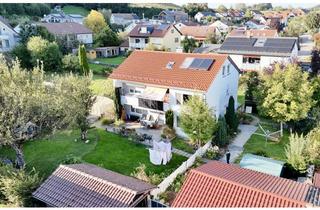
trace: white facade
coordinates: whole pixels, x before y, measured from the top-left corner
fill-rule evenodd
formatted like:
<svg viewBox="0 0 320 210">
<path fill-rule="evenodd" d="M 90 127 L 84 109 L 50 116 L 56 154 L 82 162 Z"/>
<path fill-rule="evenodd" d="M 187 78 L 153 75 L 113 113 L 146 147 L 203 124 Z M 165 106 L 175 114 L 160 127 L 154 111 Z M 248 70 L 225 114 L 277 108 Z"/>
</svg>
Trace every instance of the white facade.
<svg viewBox="0 0 320 210">
<path fill-rule="evenodd" d="M 282 57 L 284 56 L 270 56 L 260 55 L 262 56 L 256 55 L 251 55 L 253 59 L 254 58 L 255 58 L 259 61 L 250 63 L 248 62 L 244 62 L 245 58 L 249 58 L 250 56 L 243 55 L 237 54 L 231 54 L 229 55 L 238 67 L 239 69 L 244 70 L 251 71 L 253 70 L 258 71 L 262 70 L 267 67 L 268 67 L 275 62 L 288 62 L 297 57 L 298 55 L 298 48 L 296 44 L 295 44 L 294 48 L 291 53 L 290 56 Z"/>
<path fill-rule="evenodd" d="M 121 14 L 112 14 L 110 18 L 110 22 L 111 24 L 115 24 L 119 25 L 126 26 L 130 25 L 131 23 L 135 23 L 139 21 L 139 19 L 137 19 L 131 18 L 133 19 L 126 18 L 121 16 Z"/>
<path fill-rule="evenodd" d="M 6 24 L 1 21 L 0 22 L 0 52 L 6 52 L 11 50 L 15 47 L 19 40 L 18 33 L 16 32 L 10 27 Z"/>
<path fill-rule="evenodd" d="M 209 26 L 213 26 L 217 28 L 220 32 L 225 33 L 229 32 L 229 27 L 228 25 L 224 23 L 219 20 L 216 21 Z"/>
<path fill-rule="evenodd" d="M 89 34 L 76 34 L 76 37 L 79 42 L 85 44 L 91 45 L 93 42 L 93 37 L 92 33 L 87 33 Z"/>
<path fill-rule="evenodd" d="M 165 112 L 170 109 L 174 111 L 174 127 L 178 135 L 185 137 L 186 135 L 179 126 L 179 117 L 181 109 L 181 106 L 184 102 L 183 98 L 189 96 L 198 95 L 204 99 L 208 105 L 213 110 L 213 114 L 218 120 L 218 117 L 224 115 L 231 95 L 235 101 L 235 109 L 237 106 L 237 99 L 238 85 L 239 73 L 235 66 L 227 58 L 225 62 L 215 77 L 207 91 L 201 91 L 190 89 L 186 89 L 174 87 L 169 87 L 139 83 L 127 81 L 114 80 L 114 87 L 121 87 L 122 90 L 121 103 L 125 109 L 126 115 L 131 115 L 139 117 L 144 113 L 147 114 L 159 114 L 159 118 L 164 124 L 165 120 Z M 165 100 L 163 100 L 163 109 L 162 111 L 144 108 L 139 106 L 139 101 L 138 96 L 143 94 L 147 87 L 161 88 L 165 94 Z"/>
</svg>

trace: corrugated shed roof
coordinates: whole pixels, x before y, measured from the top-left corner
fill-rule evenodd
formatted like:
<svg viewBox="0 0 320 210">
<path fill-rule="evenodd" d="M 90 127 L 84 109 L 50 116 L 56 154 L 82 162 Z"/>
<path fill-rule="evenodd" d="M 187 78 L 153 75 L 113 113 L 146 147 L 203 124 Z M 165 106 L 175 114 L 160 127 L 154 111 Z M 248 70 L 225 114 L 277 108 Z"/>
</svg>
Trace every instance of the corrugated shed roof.
<svg viewBox="0 0 320 210">
<path fill-rule="evenodd" d="M 216 54 L 205 54 L 183 53 L 164 52 L 154 51 L 148 51 L 136 50 L 108 77 L 115 79 L 157 85 L 169 87 L 174 87 L 204 91 L 208 89 L 215 78 L 221 67 L 228 57 L 228 55 Z M 215 59 L 209 70 L 197 70 L 180 68 L 186 58 L 202 58 Z M 174 62 L 172 69 L 167 69 L 166 66 L 170 62 Z"/>
<path fill-rule="evenodd" d="M 125 176 L 90 164 L 75 164 L 71 165 L 60 165 L 52 175 L 33 193 L 33 197 L 51 206 L 58 207 L 130 207 L 136 199 L 153 189 L 154 186 L 134 178 Z"/>
<path fill-rule="evenodd" d="M 247 169 L 240 168 L 239 166 L 231 164 L 227 164 L 217 161 L 212 161 L 207 164 L 203 165 L 196 169 L 191 170 L 182 188 L 173 202 L 173 207 L 304 207 L 307 203 L 306 199 L 310 185 L 300 183 L 290 180 L 265 174 Z"/>
</svg>

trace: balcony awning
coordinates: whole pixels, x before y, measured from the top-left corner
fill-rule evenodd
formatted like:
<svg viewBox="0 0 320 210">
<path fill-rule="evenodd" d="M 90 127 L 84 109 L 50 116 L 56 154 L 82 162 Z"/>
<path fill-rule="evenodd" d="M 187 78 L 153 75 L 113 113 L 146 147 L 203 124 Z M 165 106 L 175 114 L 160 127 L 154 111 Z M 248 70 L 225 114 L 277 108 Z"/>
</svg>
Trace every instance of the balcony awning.
<svg viewBox="0 0 320 210">
<path fill-rule="evenodd" d="M 163 88 L 147 87 L 143 92 L 142 94 L 137 97 L 139 98 L 158 101 L 163 101 L 166 93 L 167 91 L 168 90 Z"/>
</svg>

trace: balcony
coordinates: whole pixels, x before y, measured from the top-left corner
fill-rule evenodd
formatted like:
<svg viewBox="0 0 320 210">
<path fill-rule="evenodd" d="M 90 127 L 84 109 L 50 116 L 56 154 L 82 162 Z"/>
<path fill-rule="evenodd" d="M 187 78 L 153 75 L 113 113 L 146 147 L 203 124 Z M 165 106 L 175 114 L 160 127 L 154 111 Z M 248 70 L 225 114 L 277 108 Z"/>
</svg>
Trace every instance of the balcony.
<svg viewBox="0 0 320 210">
<path fill-rule="evenodd" d="M 245 70 L 252 70 L 257 71 L 261 70 L 261 66 L 260 63 L 243 63 L 242 65 L 242 69 Z"/>
</svg>

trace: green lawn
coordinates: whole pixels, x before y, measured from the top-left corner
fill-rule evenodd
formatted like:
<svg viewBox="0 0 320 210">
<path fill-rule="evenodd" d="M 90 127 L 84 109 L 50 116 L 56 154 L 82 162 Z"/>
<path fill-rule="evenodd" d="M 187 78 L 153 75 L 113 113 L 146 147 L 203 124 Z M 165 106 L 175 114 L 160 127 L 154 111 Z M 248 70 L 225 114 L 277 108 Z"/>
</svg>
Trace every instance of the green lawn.
<svg viewBox="0 0 320 210">
<path fill-rule="evenodd" d="M 107 64 L 113 64 L 118 65 L 122 63 L 126 58 L 127 57 L 121 56 L 116 56 L 118 57 L 102 58 L 96 58 L 95 61 L 99 61 Z"/>
<path fill-rule="evenodd" d="M 89 14 L 89 11 L 82 7 L 78 6 L 66 5 L 68 6 L 65 6 L 61 9 L 65 12 L 63 13 L 70 14 L 79 14 L 85 17 Z"/>
<path fill-rule="evenodd" d="M 94 75 L 95 74 L 103 75 L 107 76 L 107 73 L 111 73 L 112 72 L 112 68 L 110 67 L 106 67 L 108 66 L 98 64 L 90 63 L 89 62 L 89 67 L 92 71 Z"/>
<path fill-rule="evenodd" d="M 238 106 L 242 105 L 243 103 L 244 105 L 245 99 L 245 90 L 244 89 L 240 89 L 239 87 L 238 92 L 238 97 L 237 98 L 238 102 Z"/>
<path fill-rule="evenodd" d="M 25 144 L 23 148 L 28 171 L 34 167 L 41 174 L 39 175 L 46 177 L 52 173 L 54 169 L 70 155 L 81 158 L 83 161 L 97 165 L 129 176 L 137 166 L 141 163 L 145 164 L 148 172 L 152 172 L 158 174 L 163 172 L 167 174 L 170 173 L 182 163 L 186 158 L 174 154 L 172 159 L 168 165 L 164 166 L 155 166 L 150 163 L 149 158 L 149 153 L 145 146 L 131 142 L 126 139 L 115 134 L 109 133 L 101 129 L 93 129 L 89 131 L 90 143 L 86 144 L 81 141 L 76 142 L 73 140 L 79 137 L 79 132 L 75 131 L 67 131 L 59 132 L 49 138 L 30 141 Z M 10 149 L 4 148 L 0 148 L 0 157 L 7 157 L 14 158 L 14 152 Z"/>
<path fill-rule="evenodd" d="M 193 147 L 189 144 L 188 144 L 187 140 L 186 140 L 179 138 L 174 138 L 176 139 L 172 140 L 172 146 L 177 149 L 182 150 L 189 153 L 193 154 L 194 152 Z"/>
</svg>

